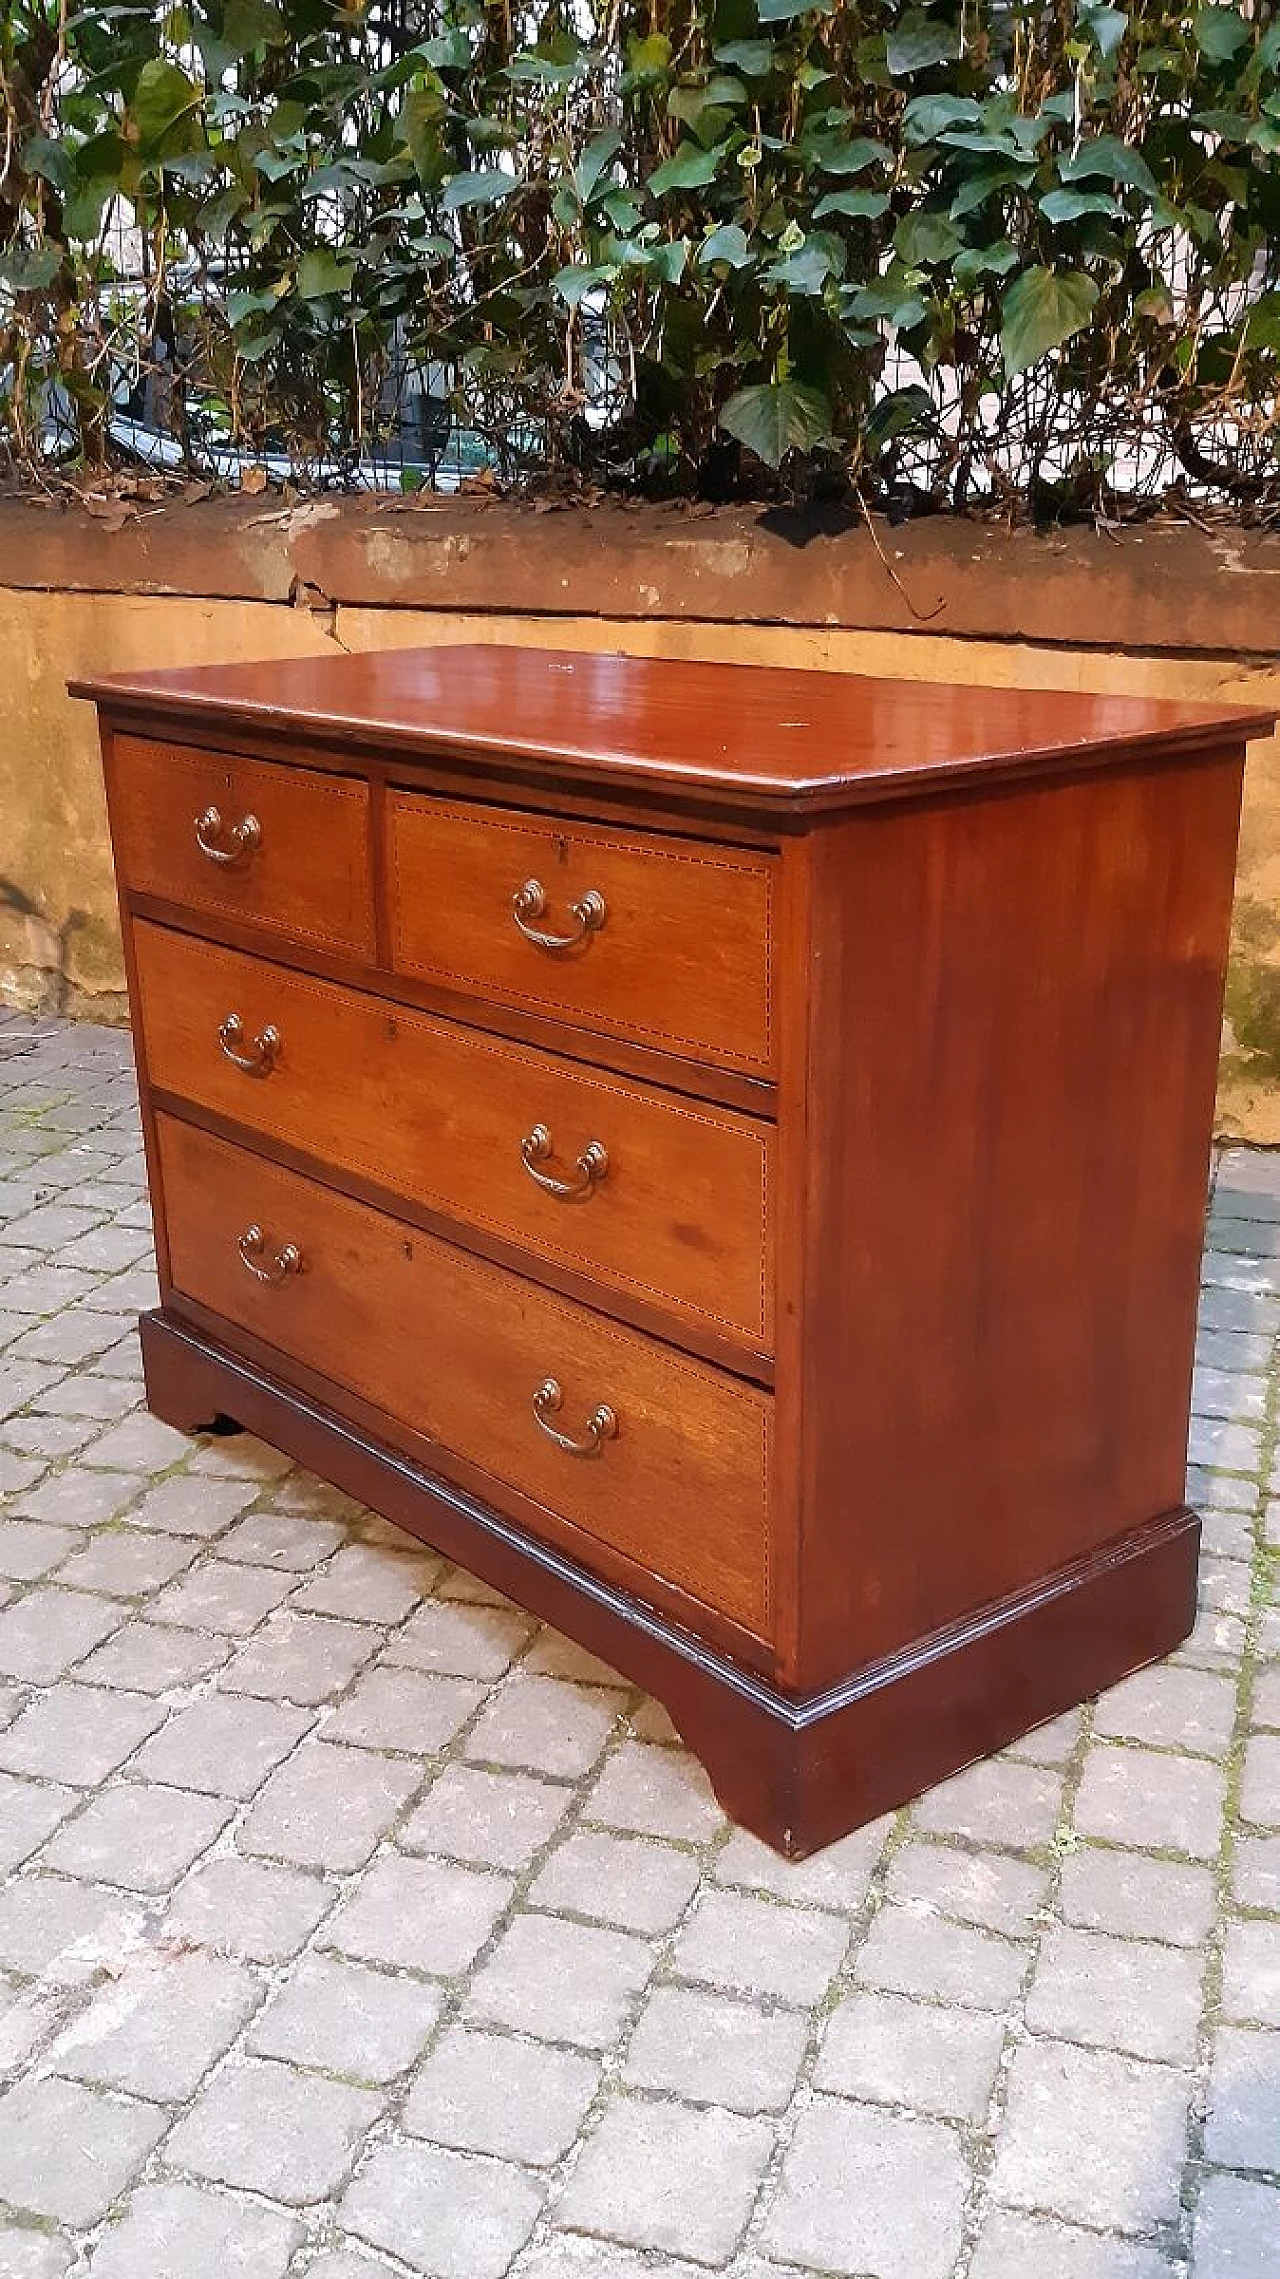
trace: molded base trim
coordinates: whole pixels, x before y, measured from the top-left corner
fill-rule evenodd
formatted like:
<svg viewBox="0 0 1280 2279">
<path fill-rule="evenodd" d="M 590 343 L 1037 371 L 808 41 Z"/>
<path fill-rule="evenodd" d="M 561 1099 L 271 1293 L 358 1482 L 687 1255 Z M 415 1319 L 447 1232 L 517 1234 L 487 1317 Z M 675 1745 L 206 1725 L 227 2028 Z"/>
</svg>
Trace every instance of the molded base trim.
<svg viewBox="0 0 1280 2279">
<path fill-rule="evenodd" d="M 706 1769 L 726 1812 L 778 1851 L 798 1859 L 890 1810 L 1176 1647 L 1194 1624 L 1200 1520 L 1185 1507 L 1166 1513 L 1064 1569 L 810 1695 L 789 1696 L 496 1514 L 483 1503 L 372 1440 L 308 1397 L 160 1311 L 140 1321 L 149 1407 L 166 1422 L 190 1433 L 227 1419 L 280 1449 L 551 1623 L 658 1698 Z"/>
</svg>

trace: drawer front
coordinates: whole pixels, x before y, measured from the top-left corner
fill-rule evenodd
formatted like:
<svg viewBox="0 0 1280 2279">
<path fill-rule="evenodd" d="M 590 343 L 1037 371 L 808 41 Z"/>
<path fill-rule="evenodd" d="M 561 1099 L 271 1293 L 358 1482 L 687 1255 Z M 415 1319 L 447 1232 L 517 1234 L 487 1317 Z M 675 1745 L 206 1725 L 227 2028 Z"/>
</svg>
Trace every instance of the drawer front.
<svg viewBox="0 0 1280 2279">
<path fill-rule="evenodd" d="M 772 1336 L 771 1126 L 578 1068 L 571 1063 L 140 921 L 134 932 L 141 1018 L 150 1083 L 465 1223 L 767 1353 Z M 548 1179 L 573 1191 L 567 1196 L 548 1191 Z"/>
<path fill-rule="evenodd" d="M 529 1498 L 582 1535 L 695 1596 L 760 1636 L 769 1635 L 768 1503 L 772 1398 L 353 1200 L 165 1115 L 156 1124 L 174 1289 L 354 1392 L 380 1410 Z M 544 1399 L 540 1423 L 534 1398 L 551 1379 L 560 1393 Z M 586 1454 L 558 1446 L 553 1431 L 584 1445 Z"/>
<path fill-rule="evenodd" d="M 774 1061 L 771 982 L 774 857 L 652 835 L 615 832 L 504 810 L 455 805 L 406 791 L 389 798 L 388 845 L 393 963 L 403 973 L 675 1054 L 767 1075 Z"/>
<path fill-rule="evenodd" d="M 374 943 L 368 787 L 358 779 L 128 737 L 116 737 L 108 763 L 108 794 L 117 864 L 125 886 L 201 912 L 216 913 L 334 951 L 370 957 Z"/>
</svg>

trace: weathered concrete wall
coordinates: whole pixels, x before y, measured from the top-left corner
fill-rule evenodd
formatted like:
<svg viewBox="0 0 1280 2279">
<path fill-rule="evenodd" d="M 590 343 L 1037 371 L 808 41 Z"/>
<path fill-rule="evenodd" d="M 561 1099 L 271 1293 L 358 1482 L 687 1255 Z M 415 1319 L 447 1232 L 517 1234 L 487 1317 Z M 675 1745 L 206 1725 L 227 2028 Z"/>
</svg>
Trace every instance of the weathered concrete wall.
<svg viewBox="0 0 1280 2279">
<path fill-rule="evenodd" d="M 352 649 L 476 639 L 803 665 L 933 680 L 1280 703 L 1280 539 L 1209 536 L 1193 528 L 1151 528 L 1115 540 L 1078 532 L 1043 538 L 947 524 L 802 533 L 783 518 L 736 512 L 547 512 L 466 502 L 372 508 L 325 502 L 290 509 L 240 501 L 164 510 L 112 531 L 82 516 L 12 504 L 0 516 L 0 1000 L 121 1015 L 123 983 L 93 717 L 63 693 L 68 675 L 140 666 L 318 653 L 334 642 Z M 1280 741 L 1254 747 L 1248 777 L 1219 1109 L 1222 1131 L 1280 1144 Z"/>
</svg>

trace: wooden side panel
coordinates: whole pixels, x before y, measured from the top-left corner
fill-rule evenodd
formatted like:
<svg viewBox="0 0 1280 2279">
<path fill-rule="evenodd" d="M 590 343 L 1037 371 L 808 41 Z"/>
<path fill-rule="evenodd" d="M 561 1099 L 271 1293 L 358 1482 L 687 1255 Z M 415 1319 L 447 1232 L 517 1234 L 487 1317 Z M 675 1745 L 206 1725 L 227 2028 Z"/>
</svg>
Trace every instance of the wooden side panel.
<svg viewBox="0 0 1280 2279">
<path fill-rule="evenodd" d="M 470 1230 L 485 1230 L 531 1252 L 767 1355 L 772 1338 L 772 1126 L 687 1102 L 276 965 L 140 920 L 135 930 L 139 1012 L 154 1086 L 444 1215 Z M 554 1151 L 540 1170 L 571 1184 L 580 1155 L 594 1143 L 605 1149 L 606 1169 L 584 1195 L 565 1200 L 540 1187 L 522 1157 L 520 1139 L 542 1127 Z M 238 1067 L 219 1042 L 220 1025 L 233 1013 L 240 1025 L 236 1052 L 252 1060 L 255 1039 L 272 1030 L 278 1040 L 255 1072 Z"/>
<path fill-rule="evenodd" d="M 157 1121 L 174 1292 L 359 1396 L 433 1443 L 509 1485 L 579 1533 L 579 1554 L 589 1560 L 593 1539 L 710 1604 L 760 1637 L 768 1637 L 771 1602 L 768 1519 L 772 1397 L 239 1147 L 162 1114 Z M 557 1447 L 534 1417 L 533 1394 L 554 1375 L 564 1400 L 549 1422 L 578 1439 L 598 1402 L 610 1404 L 618 1429 L 594 1454 L 576 1455 Z M 245 1266 L 240 1239 L 254 1225 L 263 1232 L 250 1260 L 269 1271 L 286 1245 L 296 1245 L 302 1268 L 268 1283 Z"/>
<path fill-rule="evenodd" d="M 886 808 L 823 830 L 812 839 L 807 1228 L 804 1261 L 801 1683 L 821 1683 L 1091 1552 L 1182 1502 L 1200 1248 L 1242 772 L 1240 753 L 925 806 Z"/>
<path fill-rule="evenodd" d="M 117 734 L 106 757 L 107 785 L 118 876 L 129 893 L 151 894 L 198 912 L 236 920 L 323 949 L 371 957 L 374 949 L 373 892 L 368 785 L 365 780 Z M 231 831 L 251 816 L 258 827 L 256 842 L 231 863 L 213 858 L 232 849 Z M 201 851 L 196 825 L 209 808 L 217 809 L 222 829 L 205 833 L 215 855 Z"/>
<path fill-rule="evenodd" d="M 388 797 L 387 831 L 393 966 L 402 973 L 671 1052 L 767 1075 L 774 1060 L 772 965 L 774 856 L 668 837 L 592 828 L 563 819 L 477 805 L 454 805 L 405 791 Z M 532 943 L 514 921 L 512 899 L 531 880 L 542 886 L 546 908 L 533 923 L 551 935 L 575 934 L 574 905 L 589 894 L 602 898 L 604 922 L 567 951 L 551 952 Z"/>
</svg>

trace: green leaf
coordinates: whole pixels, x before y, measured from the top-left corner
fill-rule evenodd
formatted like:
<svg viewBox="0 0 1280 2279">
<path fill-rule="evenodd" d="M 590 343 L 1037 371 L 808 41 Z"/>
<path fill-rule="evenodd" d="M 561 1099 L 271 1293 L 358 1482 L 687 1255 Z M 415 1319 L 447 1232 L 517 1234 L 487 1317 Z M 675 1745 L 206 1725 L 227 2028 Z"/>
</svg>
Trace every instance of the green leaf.
<svg viewBox="0 0 1280 2279">
<path fill-rule="evenodd" d="M 812 208 L 815 221 L 833 213 L 852 218 L 877 218 L 887 210 L 890 204 L 889 193 L 860 188 L 825 193 Z"/>
<path fill-rule="evenodd" d="M 314 248 L 304 253 L 298 264 L 296 286 L 299 297 L 306 302 L 345 293 L 355 275 L 355 262 L 341 257 L 329 248 Z"/>
<path fill-rule="evenodd" d="M 37 133 L 29 136 L 21 148 L 20 161 L 25 173 L 45 179 L 59 195 L 65 195 L 72 186 L 76 171 L 74 154 L 66 145 L 46 135 Z"/>
<path fill-rule="evenodd" d="M 722 263 L 736 270 L 749 266 L 753 259 L 746 233 L 738 224 L 727 224 L 713 230 L 698 248 L 695 257 L 696 266 L 706 266 Z"/>
<path fill-rule="evenodd" d="M 1126 12 L 1115 8 L 1101 7 L 1090 10 L 1085 19 L 1085 27 L 1097 45 L 1102 56 L 1108 59 L 1117 52 L 1128 28 L 1129 18 Z"/>
<path fill-rule="evenodd" d="M 1100 176 L 1118 184 L 1133 188 L 1150 197 L 1157 196 L 1158 188 L 1154 176 L 1140 153 L 1114 136 L 1104 135 L 1082 143 L 1078 151 L 1063 158 L 1059 170 L 1064 183 Z"/>
<path fill-rule="evenodd" d="M 580 203 L 585 207 L 608 172 L 622 143 L 622 135 L 619 129 L 608 129 L 594 137 L 584 148 L 574 169 L 574 181 Z"/>
<path fill-rule="evenodd" d="M 947 94 L 928 94 L 912 98 L 906 106 L 903 116 L 904 136 L 909 144 L 917 147 L 931 142 L 949 128 L 965 124 L 979 124 L 982 115 L 979 104 L 971 98 Z"/>
<path fill-rule="evenodd" d="M 140 146 L 144 153 L 154 152 L 177 123 L 197 109 L 201 101 L 201 92 L 188 76 L 175 65 L 163 59 L 154 58 L 143 65 L 137 80 L 130 109 L 136 126 Z"/>
<path fill-rule="evenodd" d="M 58 274 L 61 263 L 60 249 L 50 243 L 34 247 L 10 247 L 0 258 L 0 281 L 16 292 L 39 291 L 47 290 Z"/>
<path fill-rule="evenodd" d="M 451 177 L 442 194 L 440 204 L 443 211 L 456 211 L 480 205 L 498 203 L 519 186 L 514 176 L 500 169 L 487 169 L 474 172 L 462 172 Z"/>
<path fill-rule="evenodd" d="M 1069 223 L 1091 214 L 1101 214 L 1113 219 L 1118 215 L 1115 200 L 1102 192 L 1079 190 L 1068 187 L 1049 192 L 1039 200 L 1039 209 L 1051 223 L 1055 225 Z"/>
<path fill-rule="evenodd" d="M 1016 267 L 1021 257 L 1018 248 L 1006 239 L 986 248 L 968 248 L 956 257 L 952 272 L 956 285 L 967 291 L 987 276 L 1003 276 Z"/>
<path fill-rule="evenodd" d="M 905 216 L 898 224 L 894 236 L 895 251 L 910 268 L 948 262 L 963 246 L 963 237 L 948 216 L 936 212 L 918 211 Z"/>
<path fill-rule="evenodd" d="M 1261 295 L 1250 308 L 1244 331 L 1245 346 L 1252 348 L 1261 348 L 1273 351 L 1280 350 L 1280 291 L 1272 290 Z"/>
<path fill-rule="evenodd" d="M 551 280 L 552 288 L 569 308 L 576 308 L 589 292 L 611 284 L 616 272 L 612 265 L 590 264 L 575 265 L 571 264 L 559 270 Z"/>
<path fill-rule="evenodd" d="M 831 413 L 827 398 L 816 389 L 789 380 L 746 387 L 734 393 L 719 413 L 719 425 L 775 471 L 793 449 L 807 454 L 831 434 Z"/>
<path fill-rule="evenodd" d="M 934 425 L 934 405 L 926 390 L 916 384 L 882 396 L 873 407 L 862 431 L 862 441 L 868 453 L 878 452 L 887 442 L 904 433 L 926 431 Z"/>
<path fill-rule="evenodd" d="M 905 77 L 944 62 L 954 61 L 960 54 L 959 32 L 955 26 L 929 17 L 919 10 L 913 9 L 908 11 L 898 26 L 888 34 L 886 42 L 886 64 L 892 77 Z"/>
<path fill-rule="evenodd" d="M 857 175 L 875 165 L 889 162 L 892 154 L 885 144 L 868 137 L 849 138 L 829 135 L 811 138 L 804 147 L 804 155 L 808 164 L 825 173 L 840 177 Z"/>
<path fill-rule="evenodd" d="M 1054 270 L 1038 266 L 1022 272 L 1005 294 L 1002 309 L 1001 347 L 1007 373 L 1013 378 L 1088 325 L 1098 298 L 1098 286 L 1083 272 Z"/>
<path fill-rule="evenodd" d="M 235 57 L 244 57 L 259 47 L 283 46 L 288 44 L 290 32 L 280 9 L 269 0 L 228 0 L 223 16 L 222 39 Z"/>
<path fill-rule="evenodd" d="M 627 50 L 627 79 L 632 85 L 639 86 L 650 84 L 664 77 L 670 66 L 672 50 L 669 38 L 663 33 L 654 33 L 643 39 L 630 39 Z"/>
<path fill-rule="evenodd" d="M 813 14 L 834 15 L 836 7 L 836 0 L 757 0 L 757 16 L 761 23 L 790 21 L 803 14 Z"/>
<path fill-rule="evenodd" d="M 692 143 L 683 143 L 674 155 L 655 169 L 648 179 L 647 188 L 655 196 L 660 196 L 673 189 L 697 188 L 709 185 L 715 177 L 726 146 L 720 144 L 707 151 Z"/>
<path fill-rule="evenodd" d="M 1229 62 L 1250 39 L 1250 28 L 1234 7 L 1223 5 L 1210 5 L 1199 8 L 1192 20 L 1193 35 L 1202 54 L 1211 62 Z"/>
<path fill-rule="evenodd" d="M 713 51 L 716 60 L 750 78 L 765 78 L 771 73 L 778 55 L 772 43 L 764 40 L 738 40 L 717 45 Z"/>
</svg>

